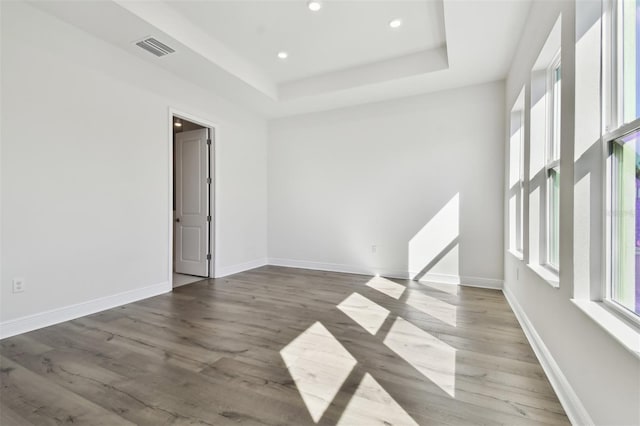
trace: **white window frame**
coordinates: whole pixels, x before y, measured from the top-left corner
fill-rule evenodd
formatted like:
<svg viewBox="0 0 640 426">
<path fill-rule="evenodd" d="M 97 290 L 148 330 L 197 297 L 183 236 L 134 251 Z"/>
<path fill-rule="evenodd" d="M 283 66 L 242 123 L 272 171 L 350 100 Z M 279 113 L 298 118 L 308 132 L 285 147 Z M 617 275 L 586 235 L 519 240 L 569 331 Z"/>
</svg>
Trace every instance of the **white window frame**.
<svg viewBox="0 0 640 426">
<path fill-rule="evenodd" d="M 615 256 L 613 248 L 616 243 L 616 233 L 617 222 L 613 213 L 617 191 L 616 185 L 617 159 L 614 154 L 614 145 L 619 143 L 620 138 L 640 130 L 640 117 L 628 123 L 623 123 L 623 70 L 621 65 L 623 52 L 623 34 L 619 25 L 622 21 L 622 2 L 617 0 L 603 0 L 602 80 L 603 95 L 602 112 L 602 121 L 604 132 L 602 138 L 605 166 L 604 194 L 605 242 L 604 256 L 605 264 L 605 277 L 601 291 L 601 302 L 620 317 L 640 327 L 640 316 L 614 300 L 611 296 L 616 277 L 614 268 Z"/>
<path fill-rule="evenodd" d="M 509 194 L 514 193 L 516 201 L 514 221 L 515 225 L 515 236 L 514 240 L 509 242 L 509 249 L 516 254 L 522 257 L 524 253 L 524 187 L 525 165 L 524 161 L 525 137 L 525 121 L 524 108 L 518 109 L 519 105 L 514 105 L 511 114 L 511 118 L 510 129 L 513 129 L 514 119 L 514 115 L 518 123 L 519 133 L 518 150 L 519 148 L 518 169 L 518 177 L 516 183 L 508 189 Z M 510 171 L 513 166 L 510 159 L 509 165 Z M 524 87 L 520 96 L 524 97 Z"/>
<path fill-rule="evenodd" d="M 551 225 L 552 207 L 554 207 L 551 174 L 555 173 L 560 176 L 561 111 L 561 96 L 556 96 L 555 89 L 555 76 L 556 70 L 561 69 L 561 51 L 559 50 L 555 55 L 547 69 L 547 86 L 546 90 L 547 102 L 547 123 L 546 127 L 547 141 L 546 145 L 545 174 L 546 187 L 545 202 L 545 208 L 544 239 L 541 243 L 543 266 L 551 271 L 555 274 L 559 274 L 559 265 L 552 262 L 550 258 L 550 245 L 553 238 Z M 558 243 L 558 263 L 559 263 L 559 230 L 557 239 Z M 559 205 L 559 201 L 556 207 L 558 209 L 557 218 L 560 219 Z"/>
<path fill-rule="evenodd" d="M 616 268 L 613 266 L 616 259 L 614 252 L 614 247 L 617 243 L 616 239 L 618 223 L 614 214 L 614 206 L 617 205 L 616 196 L 618 194 L 616 177 L 618 160 L 614 154 L 614 146 L 621 144 L 619 140 L 625 136 L 640 131 L 640 117 L 632 122 L 604 135 L 603 138 L 607 152 L 606 161 L 606 167 L 605 206 L 606 212 L 605 237 L 606 247 L 605 251 L 606 263 L 606 277 L 602 291 L 602 302 L 607 306 L 625 318 L 640 326 L 640 315 L 637 314 L 613 299 L 612 293 L 616 278 Z"/>
<path fill-rule="evenodd" d="M 519 143 L 520 147 L 519 170 L 517 204 L 516 231 L 516 249 L 520 254 L 524 254 L 524 187 L 525 165 L 524 161 L 525 155 L 525 118 L 524 109 L 519 111 L 520 125 L 520 139 Z"/>
</svg>

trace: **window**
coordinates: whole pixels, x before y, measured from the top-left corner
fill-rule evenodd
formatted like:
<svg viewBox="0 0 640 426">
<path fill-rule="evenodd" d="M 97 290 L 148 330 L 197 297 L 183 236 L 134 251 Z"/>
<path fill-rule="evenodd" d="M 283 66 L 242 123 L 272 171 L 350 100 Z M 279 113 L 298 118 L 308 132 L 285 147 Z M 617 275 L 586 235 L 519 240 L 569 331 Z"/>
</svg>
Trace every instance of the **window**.
<svg viewBox="0 0 640 426">
<path fill-rule="evenodd" d="M 640 16 L 638 11 L 640 2 L 636 0 L 625 0 L 620 3 L 618 15 L 621 25 L 618 26 L 619 30 L 619 34 L 617 38 L 620 42 L 618 65 L 619 70 L 618 74 L 620 82 L 617 93 L 621 118 L 619 123 L 628 123 L 638 118 L 640 114 L 640 109 L 638 106 L 640 86 L 638 83 L 640 76 L 640 68 L 638 65 L 639 58 L 638 51 L 640 48 L 640 28 L 638 28 L 638 20 L 640 20 Z"/>
<path fill-rule="evenodd" d="M 548 126 L 547 127 L 548 139 L 545 169 L 546 173 L 546 228 L 546 242 L 545 247 L 546 265 L 555 271 L 559 268 L 559 211 L 560 159 L 560 138 L 561 118 L 560 111 L 561 75 L 560 52 L 558 52 L 547 71 Z"/>
<path fill-rule="evenodd" d="M 605 97 L 605 128 L 607 132 L 613 132 L 622 125 L 633 122 L 640 116 L 640 108 L 639 104 L 640 96 L 640 72 L 638 51 L 640 44 L 640 31 L 638 22 L 640 18 L 638 14 L 639 0 L 605 0 L 605 4 L 609 4 L 607 24 L 605 30 L 603 46 Z"/>
<path fill-rule="evenodd" d="M 611 233 L 612 252 L 611 285 L 608 296 L 611 300 L 631 312 L 640 315 L 640 129 L 632 133 L 614 140 L 611 144 L 612 152 L 611 183 L 612 187 L 610 204 L 612 208 Z"/>
<path fill-rule="evenodd" d="M 525 168 L 525 225 L 528 229 L 525 233 L 525 250 L 523 257 L 530 269 L 555 288 L 559 287 L 560 174 L 561 128 L 561 83 L 562 79 L 561 52 L 562 17 L 560 14 L 549 33 L 531 70 L 531 81 L 529 97 L 527 130 L 529 138 L 525 140 L 526 163 Z"/>
<path fill-rule="evenodd" d="M 640 118 L 640 86 L 638 82 L 640 78 L 640 0 L 621 0 L 611 2 L 609 39 L 603 44 L 606 67 L 605 72 L 605 126 L 606 132 L 603 138 L 607 148 L 608 187 L 607 192 L 607 264 L 607 277 L 604 296 L 607 303 L 640 323 Z"/>
</svg>

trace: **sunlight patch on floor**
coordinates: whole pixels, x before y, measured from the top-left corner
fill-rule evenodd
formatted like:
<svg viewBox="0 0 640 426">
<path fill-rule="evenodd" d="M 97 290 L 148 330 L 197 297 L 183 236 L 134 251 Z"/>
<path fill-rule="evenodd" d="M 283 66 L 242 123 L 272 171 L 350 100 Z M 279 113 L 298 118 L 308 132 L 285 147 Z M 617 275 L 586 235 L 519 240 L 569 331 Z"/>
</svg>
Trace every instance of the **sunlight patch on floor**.
<svg viewBox="0 0 640 426">
<path fill-rule="evenodd" d="M 410 364 L 431 381 L 453 398 L 455 395 L 455 380 L 456 350 L 444 342 L 400 317 L 398 317 L 392 326 L 384 340 L 384 344 Z"/>
<path fill-rule="evenodd" d="M 434 297 L 415 291 L 410 291 L 406 303 L 410 306 L 439 320 L 451 326 L 455 327 L 457 323 L 457 307 Z"/>
<path fill-rule="evenodd" d="M 382 277 L 377 276 L 372 278 L 367 282 L 367 286 L 376 290 L 386 295 L 395 299 L 399 299 L 402 295 L 406 288 L 406 287 L 402 285 Z"/>
<path fill-rule="evenodd" d="M 384 389 L 369 373 L 366 373 L 351 399 L 337 424 L 338 426 L 359 425 L 418 425 L 413 419 Z"/>
<path fill-rule="evenodd" d="M 344 313 L 370 333 L 374 335 L 378 332 L 380 328 L 389 314 L 388 310 L 367 298 L 357 293 L 353 293 L 336 307 Z"/>
<path fill-rule="evenodd" d="M 320 322 L 316 322 L 280 351 L 281 355 L 314 422 L 318 422 L 357 363 L 355 359 Z"/>
</svg>

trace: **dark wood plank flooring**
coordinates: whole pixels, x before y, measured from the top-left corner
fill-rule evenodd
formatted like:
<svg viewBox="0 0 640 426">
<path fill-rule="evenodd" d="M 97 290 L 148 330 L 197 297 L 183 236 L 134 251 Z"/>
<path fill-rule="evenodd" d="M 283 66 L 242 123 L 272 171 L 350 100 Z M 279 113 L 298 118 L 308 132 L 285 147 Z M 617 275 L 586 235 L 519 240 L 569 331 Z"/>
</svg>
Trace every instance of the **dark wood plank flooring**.
<svg viewBox="0 0 640 426">
<path fill-rule="evenodd" d="M 237 424 L 296 425 L 373 424 L 508 424 L 512 425 L 569 424 L 568 419 L 501 292 L 475 288 L 425 284 L 410 281 L 268 266 L 226 277 L 183 286 L 170 293 L 0 341 L 0 423 L 4 425 L 90 424 L 94 425 Z"/>
</svg>

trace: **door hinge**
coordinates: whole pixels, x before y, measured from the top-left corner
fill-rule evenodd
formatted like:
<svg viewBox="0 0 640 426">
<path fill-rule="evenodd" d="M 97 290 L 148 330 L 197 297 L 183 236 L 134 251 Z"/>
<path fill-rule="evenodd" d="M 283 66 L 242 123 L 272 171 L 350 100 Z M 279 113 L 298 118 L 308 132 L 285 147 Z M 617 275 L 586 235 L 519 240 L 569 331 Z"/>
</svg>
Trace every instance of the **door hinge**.
<svg viewBox="0 0 640 426">
<path fill-rule="evenodd" d="M 211 260 L 212 257 L 211 254 L 207 254 L 206 258 L 208 259 L 206 260 Z"/>
<path fill-rule="evenodd" d="M 207 184 L 211 184 L 212 182 L 212 178 L 208 177 L 206 181 Z"/>
<path fill-rule="evenodd" d="M 207 145 L 211 145 L 212 144 L 212 140 L 210 139 L 211 138 L 207 139 Z"/>
<path fill-rule="evenodd" d="M 210 215 L 207 216 L 207 221 L 210 222 L 211 222 L 212 218 L 212 216 Z"/>
</svg>

